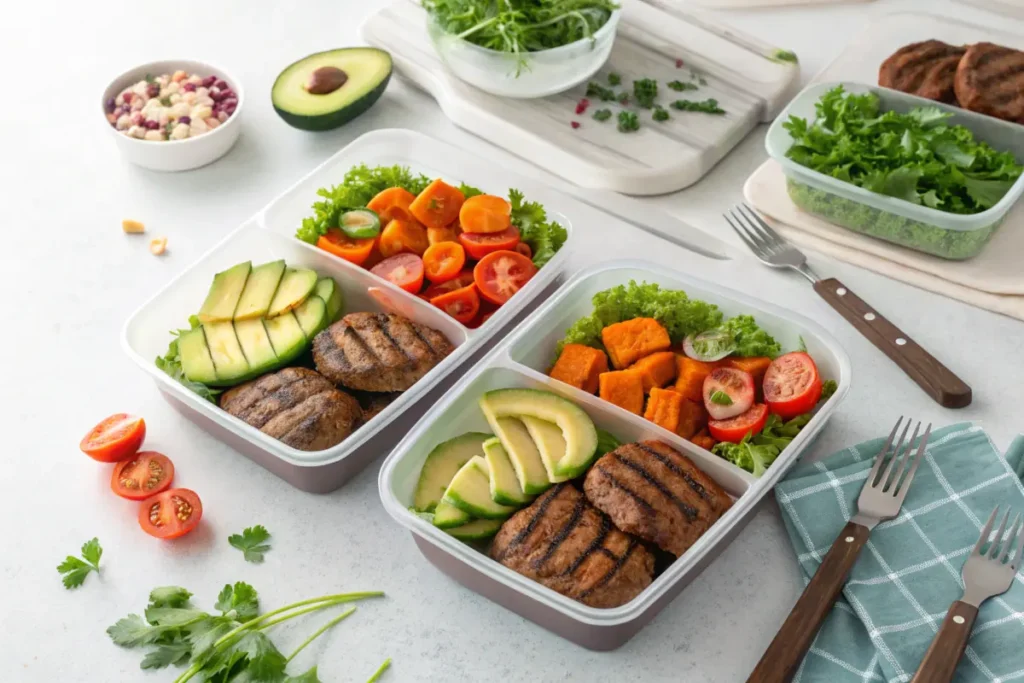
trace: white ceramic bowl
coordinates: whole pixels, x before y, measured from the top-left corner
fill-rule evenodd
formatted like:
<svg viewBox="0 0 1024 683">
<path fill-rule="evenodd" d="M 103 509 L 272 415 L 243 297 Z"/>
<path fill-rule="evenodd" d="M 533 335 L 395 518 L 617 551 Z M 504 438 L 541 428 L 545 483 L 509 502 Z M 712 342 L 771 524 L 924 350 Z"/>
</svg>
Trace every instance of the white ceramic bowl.
<svg viewBox="0 0 1024 683">
<path fill-rule="evenodd" d="M 457 77 L 484 91 L 498 96 L 524 99 L 544 97 L 566 91 L 587 80 L 602 67 L 611 51 L 621 10 L 614 10 L 608 21 L 595 32 L 593 38 L 586 38 L 564 46 L 525 54 L 526 64 L 521 66 L 514 55 L 484 48 L 447 33 L 428 15 L 427 30 L 436 50 L 441 58 Z"/>
<path fill-rule="evenodd" d="M 121 152 L 128 161 L 148 169 L 159 171 L 184 171 L 207 165 L 224 155 L 235 143 L 241 130 L 240 120 L 244 105 L 244 92 L 240 83 L 223 69 L 207 63 L 188 60 L 165 60 L 144 64 L 126 71 L 111 82 L 104 91 L 98 105 L 100 122 L 114 139 Z M 225 122 L 215 129 L 200 136 L 180 140 L 150 141 L 133 138 L 114 128 L 107 119 L 104 105 L 110 98 L 114 98 L 123 90 L 141 80 L 148 74 L 157 75 L 173 73 L 179 69 L 205 77 L 214 74 L 227 83 L 237 95 L 238 103 L 235 111 Z"/>
</svg>

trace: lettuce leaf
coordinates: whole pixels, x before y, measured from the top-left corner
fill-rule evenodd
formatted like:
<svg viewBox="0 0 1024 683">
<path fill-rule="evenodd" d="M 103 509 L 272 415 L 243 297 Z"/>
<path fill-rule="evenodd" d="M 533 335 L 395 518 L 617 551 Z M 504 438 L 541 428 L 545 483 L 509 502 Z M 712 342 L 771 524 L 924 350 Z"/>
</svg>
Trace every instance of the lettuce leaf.
<svg viewBox="0 0 1024 683">
<path fill-rule="evenodd" d="M 172 339 L 165 354 L 155 359 L 155 365 L 167 375 L 204 399 L 216 405 L 218 401 L 218 396 L 223 393 L 222 389 L 214 388 L 202 383 L 189 380 L 182 369 L 180 354 L 178 347 L 178 337 L 182 334 L 198 327 L 200 323 L 197 316 L 190 316 L 189 320 L 190 328 L 171 331 Z"/>
<path fill-rule="evenodd" d="M 523 193 L 516 189 L 509 189 L 509 198 L 511 206 L 511 224 L 519 229 L 522 241 L 531 247 L 533 264 L 539 268 L 544 266 L 564 244 L 568 236 L 565 228 L 555 221 L 548 221 L 545 209 L 538 203 L 525 201 Z"/>
</svg>

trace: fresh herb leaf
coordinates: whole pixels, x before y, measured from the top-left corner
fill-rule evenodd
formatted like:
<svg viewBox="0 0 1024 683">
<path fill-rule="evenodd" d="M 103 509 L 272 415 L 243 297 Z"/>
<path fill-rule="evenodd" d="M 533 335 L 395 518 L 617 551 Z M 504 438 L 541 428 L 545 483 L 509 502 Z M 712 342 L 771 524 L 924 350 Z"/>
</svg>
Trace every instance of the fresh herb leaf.
<svg viewBox="0 0 1024 683">
<path fill-rule="evenodd" d="M 719 115 L 726 113 L 725 110 L 720 108 L 716 99 L 710 98 L 702 101 L 685 100 L 683 99 L 672 102 L 670 106 L 678 110 Z"/>
<path fill-rule="evenodd" d="M 612 86 L 617 86 L 621 84 L 621 75 L 615 72 L 610 72 L 608 75 L 608 83 Z"/>
<path fill-rule="evenodd" d="M 656 121 L 661 122 L 666 121 L 670 119 L 669 113 L 664 108 L 659 105 L 655 107 L 652 115 L 652 119 Z"/>
<path fill-rule="evenodd" d="M 729 461 L 741 468 L 752 473 L 756 477 L 762 476 L 767 469 L 779 455 L 781 449 L 773 445 L 758 445 L 751 442 L 749 434 L 739 443 L 719 442 L 712 448 L 712 452 Z"/>
<path fill-rule="evenodd" d="M 734 354 L 741 357 L 767 356 L 775 359 L 781 351 L 781 344 L 764 330 L 758 326 L 753 316 L 747 315 L 739 315 L 725 321 L 721 327 L 721 329 L 731 335 L 735 344 Z"/>
<path fill-rule="evenodd" d="M 608 109 L 599 109 L 594 112 L 593 117 L 594 119 L 602 122 L 608 120 L 612 116 L 612 112 Z"/>
<path fill-rule="evenodd" d="M 728 406 L 733 404 L 733 401 L 729 395 L 725 392 L 720 390 L 716 390 L 710 395 L 709 400 L 718 405 Z"/>
<path fill-rule="evenodd" d="M 830 399 L 835 393 L 838 388 L 838 382 L 832 379 L 823 381 L 822 389 L 822 393 L 818 403 L 822 403 Z"/>
<path fill-rule="evenodd" d="M 658 85 L 655 79 L 646 79 L 633 80 L 633 94 L 638 106 L 649 109 L 654 107 L 658 92 Z"/>
<path fill-rule="evenodd" d="M 90 572 L 94 571 L 98 573 L 100 569 L 99 565 L 102 554 L 102 549 L 97 538 L 93 538 L 82 545 L 81 550 L 81 559 L 70 555 L 58 565 L 57 570 L 62 576 L 62 583 L 66 589 L 72 589 L 81 586 Z"/>
<path fill-rule="evenodd" d="M 178 641 L 168 644 L 161 644 L 155 649 L 148 652 L 141 661 L 140 668 L 145 669 L 158 669 L 165 668 L 172 665 L 182 665 L 189 660 L 191 653 L 191 646 L 186 642 Z"/>
<path fill-rule="evenodd" d="M 620 111 L 618 115 L 618 124 L 617 128 L 619 131 L 624 133 L 637 131 L 639 128 L 639 123 L 637 115 L 633 112 L 627 111 Z"/>
<path fill-rule="evenodd" d="M 284 683 L 322 683 L 318 676 L 317 667 L 313 666 L 311 669 L 297 676 L 291 676 L 285 679 Z"/>
<path fill-rule="evenodd" d="M 259 609 L 258 594 L 252 586 L 243 582 L 237 582 L 233 585 L 227 583 L 218 596 L 215 608 L 219 610 L 226 616 L 232 616 L 243 623 L 257 617 Z"/>
<path fill-rule="evenodd" d="M 517 189 L 509 189 L 509 198 L 511 209 L 511 223 L 519 228 L 521 240 L 531 247 L 533 263 L 539 268 L 549 262 L 564 244 L 568 236 L 566 229 L 556 221 L 549 221 L 545 208 L 538 203 L 525 201 L 524 195 Z"/>
<path fill-rule="evenodd" d="M 587 84 L 586 97 L 595 97 L 603 101 L 610 101 L 615 100 L 616 96 L 615 92 L 611 89 L 607 88 L 596 82 L 592 81 Z"/>
<path fill-rule="evenodd" d="M 173 586 L 167 586 L 153 589 L 150 594 L 150 607 L 169 607 L 180 608 L 186 606 L 193 594 L 184 588 Z"/>
<path fill-rule="evenodd" d="M 684 82 L 677 80 L 667 83 L 667 86 L 672 90 L 679 92 L 692 90 L 696 90 L 700 87 L 696 84 L 691 82 Z"/>
<path fill-rule="evenodd" d="M 458 187 L 459 191 L 463 194 L 465 199 L 468 199 L 475 196 L 482 195 L 483 191 L 475 187 L 468 185 L 464 183 L 460 183 Z"/>
<path fill-rule="evenodd" d="M 284 674 L 287 661 L 267 635 L 261 632 L 249 630 L 234 645 L 235 651 L 245 654 L 248 659 L 247 673 L 252 681 L 278 681 Z"/>
<path fill-rule="evenodd" d="M 261 525 L 256 525 L 245 529 L 241 534 L 233 534 L 228 539 L 231 546 L 243 551 L 245 560 L 254 563 L 263 563 L 265 552 L 271 548 L 266 542 L 270 537 L 270 533 Z"/>
</svg>

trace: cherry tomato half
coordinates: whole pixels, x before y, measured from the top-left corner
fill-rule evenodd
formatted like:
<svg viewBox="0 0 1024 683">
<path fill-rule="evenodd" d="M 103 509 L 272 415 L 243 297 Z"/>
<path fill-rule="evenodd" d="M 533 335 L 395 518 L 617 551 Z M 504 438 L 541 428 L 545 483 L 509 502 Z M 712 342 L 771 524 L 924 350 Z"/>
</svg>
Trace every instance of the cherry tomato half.
<svg viewBox="0 0 1024 683">
<path fill-rule="evenodd" d="M 751 374 L 738 369 L 726 367 L 720 367 L 715 369 L 705 378 L 702 389 L 704 405 L 711 418 L 717 420 L 725 420 L 746 412 L 753 405 L 755 396 L 755 385 Z M 721 394 L 725 394 L 725 398 L 721 398 Z"/>
<path fill-rule="evenodd" d="M 131 458 L 120 462 L 115 466 L 111 480 L 111 489 L 118 496 L 132 500 L 142 500 L 168 489 L 171 485 L 174 475 L 174 465 L 168 457 L 155 451 L 140 451 Z"/>
<path fill-rule="evenodd" d="M 119 413 L 106 418 L 94 427 L 80 442 L 80 449 L 90 457 L 101 462 L 117 462 L 130 457 L 136 453 L 144 441 L 146 429 L 144 420 L 140 417 Z"/>
<path fill-rule="evenodd" d="M 464 270 L 451 280 L 440 283 L 436 283 L 429 285 L 420 296 L 428 302 L 440 295 L 466 287 L 474 283 L 473 271 L 469 270 Z"/>
<path fill-rule="evenodd" d="M 458 239 L 471 258 L 478 260 L 493 252 L 503 250 L 513 250 L 520 241 L 520 232 L 513 226 L 500 232 L 492 233 L 470 233 L 464 232 L 459 234 Z"/>
<path fill-rule="evenodd" d="M 425 275 L 432 283 L 445 282 L 458 276 L 462 270 L 466 260 L 464 248 L 457 242 L 443 242 L 429 246 L 423 255 Z"/>
<path fill-rule="evenodd" d="M 748 410 L 740 415 L 724 420 L 709 420 L 708 427 L 710 434 L 715 440 L 738 443 L 749 433 L 753 435 L 759 434 L 767 422 L 768 410 L 766 404 L 756 404 Z"/>
<path fill-rule="evenodd" d="M 201 519 L 203 510 L 201 501 L 196 493 L 188 489 L 178 488 L 164 491 L 143 501 L 140 505 L 138 518 L 140 525 L 146 533 L 154 537 L 164 539 L 176 538 L 188 533 L 196 527 Z"/>
<path fill-rule="evenodd" d="M 810 411 L 815 407 L 822 393 L 822 382 L 816 365 L 811 357 L 805 352 L 791 352 L 776 358 L 766 371 L 763 384 L 764 397 L 770 412 L 778 414 L 784 421 Z"/>
<path fill-rule="evenodd" d="M 401 253 L 383 260 L 372 268 L 371 272 L 386 279 L 404 290 L 415 294 L 419 292 L 422 287 L 424 278 L 424 266 L 423 261 L 418 255 L 407 253 Z"/>
<path fill-rule="evenodd" d="M 474 268 L 474 279 L 481 296 L 495 304 L 502 305 L 513 296 L 539 271 L 531 260 L 518 252 L 504 250 L 490 253 L 480 260 Z"/>
<path fill-rule="evenodd" d="M 462 324 L 468 324 L 473 321 L 480 309 L 480 299 L 475 284 L 471 284 L 466 287 L 442 294 L 431 299 L 431 303 L 444 311 L 450 316 Z"/>
</svg>

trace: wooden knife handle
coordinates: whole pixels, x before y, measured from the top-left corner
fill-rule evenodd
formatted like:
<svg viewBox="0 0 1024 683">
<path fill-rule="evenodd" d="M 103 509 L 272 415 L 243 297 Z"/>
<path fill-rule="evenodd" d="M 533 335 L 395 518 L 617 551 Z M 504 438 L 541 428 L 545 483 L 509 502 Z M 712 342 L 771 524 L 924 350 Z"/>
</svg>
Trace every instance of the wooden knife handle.
<svg viewBox="0 0 1024 683">
<path fill-rule="evenodd" d="M 972 629 L 978 614 L 978 607 L 957 600 L 950 608 L 938 632 L 932 642 L 911 682 L 912 683 L 943 683 L 952 681 L 955 671 L 968 643 Z"/>
<path fill-rule="evenodd" d="M 870 341 L 892 360 L 939 404 L 947 408 L 962 408 L 970 404 L 972 399 L 972 389 L 907 335 L 871 307 L 835 278 L 816 281 L 814 290 Z"/>
<path fill-rule="evenodd" d="M 822 623 L 832 608 L 861 550 L 868 540 L 870 529 L 850 521 L 838 536 L 813 577 L 774 639 L 748 679 L 748 683 L 784 683 L 790 681 L 810 647 Z"/>
</svg>

